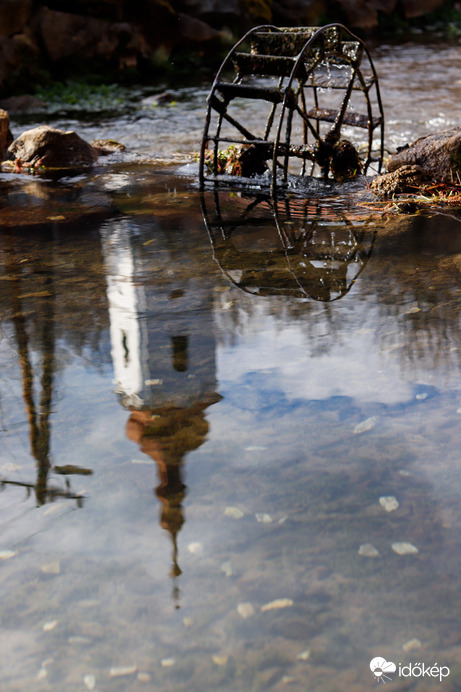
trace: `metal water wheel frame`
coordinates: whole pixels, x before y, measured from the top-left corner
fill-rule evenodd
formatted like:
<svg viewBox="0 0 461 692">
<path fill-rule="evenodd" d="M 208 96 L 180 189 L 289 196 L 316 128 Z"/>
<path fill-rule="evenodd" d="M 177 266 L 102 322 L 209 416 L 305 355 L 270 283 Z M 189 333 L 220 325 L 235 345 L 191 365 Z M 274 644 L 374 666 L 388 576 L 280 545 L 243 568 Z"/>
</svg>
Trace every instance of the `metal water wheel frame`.
<svg viewBox="0 0 461 692">
<path fill-rule="evenodd" d="M 252 28 L 235 44 L 219 68 L 209 94 L 200 154 L 199 180 L 202 188 L 207 178 L 216 182 L 226 179 L 219 170 L 220 145 L 252 148 L 263 164 L 271 162 L 270 186 L 273 193 L 279 188 L 287 185 L 290 161 L 294 158 L 301 159 L 300 175 L 311 175 L 319 168 L 324 179 L 328 178 L 335 149 L 342 141 L 342 131 L 345 127 L 365 129 L 367 133 L 365 145 L 366 152 L 362 160 L 362 172 L 366 174 L 371 162 L 375 162 L 380 173 L 384 151 L 384 116 L 377 74 L 366 44 L 342 24 L 329 24 L 322 27 L 286 28 L 264 25 Z M 263 136 L 253 134 L 237 115 L 228 112 L 234 98 L 267 101 L 270 105 Z M 322 93 L 338 89 L 343 95 L 338 109 L 322 108 Z M 361 114 L 350 108 L 351 94 L 359 89 L 365 100 L 365 113 Z M 301 142 L 294 141 L 293 118 L 299 117 L 302 131 Z M 350 69 L 350 76 L 331 76 L 331 70 Z M 277 87 L 264 85 L 265 78 L 278 78 Z M 374 115 L 370 94 L 373 90 L 378 115 Z M 222 133 L 224 122 L 232 128 L 231 134 Z M 246 42 L 250 42 L 250 52 L 240 52 Z M 232 69 L 235 75 L 232 82 L 225 76 Z M 366 61 L 366 73 L 361 72 L 361 64 L 364 57 Z M 378 146 L 373 150 L 376 131 L 378 135 Z M 215 116 L 215 130 L 211 133 L 212 117 Z M 263 85 L 254 84 L 259 78 Z"/>
</svg>

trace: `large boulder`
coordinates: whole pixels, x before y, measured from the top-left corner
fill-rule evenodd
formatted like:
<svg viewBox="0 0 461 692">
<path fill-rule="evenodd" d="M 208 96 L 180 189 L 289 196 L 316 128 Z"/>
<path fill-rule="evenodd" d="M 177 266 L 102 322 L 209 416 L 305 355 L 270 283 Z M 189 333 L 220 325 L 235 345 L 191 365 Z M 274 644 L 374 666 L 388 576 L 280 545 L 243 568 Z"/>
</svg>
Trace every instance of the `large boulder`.
<svg viewBox="0 0 461 692">
<path fill-rule="evenodd" d="M 97 158 L 97 153 L 93 147 L 76 133 L 72 131 L 65 132 L 45 125 L 24 132 L 10 145 L 7 151 L 7 158 L 11 160 L 20 160 L 23 165 L 34 166 L 38 164 L 51 168 L 76 168 L 92 166 Z"/>
<path fill-rule="evenodd" d="M 454 128 L 420 138 L 408 146 L 401 149 L 388 160 L 387 168 L 390 173 L 404 166 L 419 166 L 437 182 L 461 182 L 461 127 Z"/>
</svg>

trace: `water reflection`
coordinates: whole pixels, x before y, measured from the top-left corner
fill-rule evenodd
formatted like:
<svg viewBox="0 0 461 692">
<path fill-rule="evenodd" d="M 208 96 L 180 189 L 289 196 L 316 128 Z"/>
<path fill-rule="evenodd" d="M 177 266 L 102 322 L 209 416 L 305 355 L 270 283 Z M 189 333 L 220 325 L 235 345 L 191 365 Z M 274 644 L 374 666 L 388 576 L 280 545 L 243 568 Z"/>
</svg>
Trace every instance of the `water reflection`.
<svg viewBox="0 0 461 692">
<path fill-rule="evenodd" d="M 212 286 L 200 273 L 191 272 L 189 252 L 194 253 L 193 245 L 185 242 L 181 251 L 171 243 L 169 232 L 157 223 L 153 228 L 155 235 L 155 251 L 137 237 L 136 228 L 126 219 L 103 230 L 102 239 L 106 264 L 108 305 L 110 320 L 111 348 L 117 394 L 122 405 L 131 411 L 126 430 L 128 438 L 138 443 L 142 451 L 153 459 L 157 465 L 160 483 L 155 492 L 162 504 L 160 525 L 170 533 L 173 543 L 172 578 L 182 574 L 178 562 L 177 535 L 185 521 L 182 504 L 187 490 L 182 478 L 182 467 L 187 453 L 205 443 L 208 428 L 204 410 L 218 401 L 215 358 L 216 342 L 211 306 L 213 301 Z M 174 600 L 179 604 L 179 591 L 175 584 Z"/>
<path fill-rule="evenodd" d="M 375 233 L 362 218 L 332 208 L 331 200 L 280 197 L 274 199 L 268 196 L 239 193 L 222 193 L 217 186 L 212 192 L 202 194 L 202 209 L 205 223 L 212 245 L 214 258 L 227 278 L 244 291 L 261 296 L 278 295 L 328 302 L 341 298 L 348 292 L 370 257 Z"/>
</svg>

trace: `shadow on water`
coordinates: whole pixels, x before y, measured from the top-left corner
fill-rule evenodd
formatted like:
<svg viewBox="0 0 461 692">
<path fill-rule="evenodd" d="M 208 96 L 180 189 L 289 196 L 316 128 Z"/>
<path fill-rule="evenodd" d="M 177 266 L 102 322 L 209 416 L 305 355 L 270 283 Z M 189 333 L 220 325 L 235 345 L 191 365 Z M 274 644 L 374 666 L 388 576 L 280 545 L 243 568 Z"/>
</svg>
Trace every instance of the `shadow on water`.
<svg viewBox="0 0 461 692">
<path fill-rule="evenodd" d="M 455 690 L 459 650 L 459 482 L 457 466 L 460 377 L 459 325 L 461 236 L 458 221 L 437 216 L 382 218 L 337 200 L 288 198 L 275 203 L 264 197 L 218 190 L 199 195 L 189 181 L 141 169 L 136 176 L 111 171 L 74 183 L 60 181 L 55 198 L 49 181 L 14 182 L 9 192 L 16 197 L 2 214 L 1 354 L 13 374 L 4 380 L 21 398 L 2 392 L 2 430 L 8 442 L 26 435 L 37 478 L 24 481 L 27 465 L 11 470 L 3 456 L 0 470 L 3 487 L 24 486 L 35 493 L 34 520 L 19 514 L 6 522 L 1 549 L 10 534 L 19 553 L 1 565 L 7 629 L 28 633 L 25 655 L 14 653 L 6 690 L 27 689 L 45 667 L 52 686 L 77 685 L 94 669 L 101 690 L 138 690 L 148 675 L 153 689 L 241 691 L 267 689 L 364 690 L 373 682 L 367 662 L 378 654 L 393 660 L 448 660 L 454 671 L 445 689 Z M 45 502 L 76 504 L 83 509 L 46 525 Z M 152 484 L 170 546 L 148 531 L 152 508 Z M 50 646 L 34 634 L 43 623 L 56 623 L 52 664 L 42 665 L 50 656 Z M 409 543 L 419 551 L 399 556 L 392 545 Z M 57 555 L 67 571 L 43 572 Z M 15 223 L 18 194 L 28 223 Z M 387 512 L 379 499 L 397 497 L 399 506 Z M 142 451 L 144 466 L 130 462 L 135 447 Z M 89 483 L 84 496 L 76 486 L 80 479 Z M 173 587 L 163 571 L 166 556 Z M 74 648 L 88 646 L 83 657 Z"/>
</svg>

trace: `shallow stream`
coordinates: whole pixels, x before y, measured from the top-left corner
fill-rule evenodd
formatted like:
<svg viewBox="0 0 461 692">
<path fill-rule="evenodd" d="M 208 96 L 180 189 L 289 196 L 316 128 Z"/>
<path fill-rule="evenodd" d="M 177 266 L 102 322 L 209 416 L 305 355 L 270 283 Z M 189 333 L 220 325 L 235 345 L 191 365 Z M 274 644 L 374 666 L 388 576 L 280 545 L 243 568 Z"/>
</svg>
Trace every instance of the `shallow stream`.
<svg viewBox="0 0 461 692">
<path fill-rule="evenodd" d="M 276 204 L 256 192 L 199 191 L 190 152 L 198 150 L 208 85 L 176 91 L 174 105 L 148 105 L 156 93 L 139 92 L 139 103 L 112 115 L 57 112 L 47 118 L 58 127 L 77 130 L 86 139 L 113 137 L 129 146 L 128 161 L 104 160 L 91 173 L 56 179 L 6 173 L 0 175 L 0 378 L 0 507 L 1 691 L 200 692 L 364 692 L 386 680 L 369 668 L 376 656 L 395 663 L 390 689 L 423 692 L 436 687 L 453 692 L 461 686 L 461 514 L 461 322 L 461 221 L 443 214 L 383 215 L 372 210 L 367 190 L 357 196 L 357 186 L 311 190 Z M 460 45 L 412 44 L 374 48 L 387 122 L 386 147 L 390 150 L 421 135 L 459 123 Z M 421 664 L 449 672 L 443 679 L 421 675 Z M 19 119 L 11 125 L 16 135 L 25 125 Z"/>
</svg>

